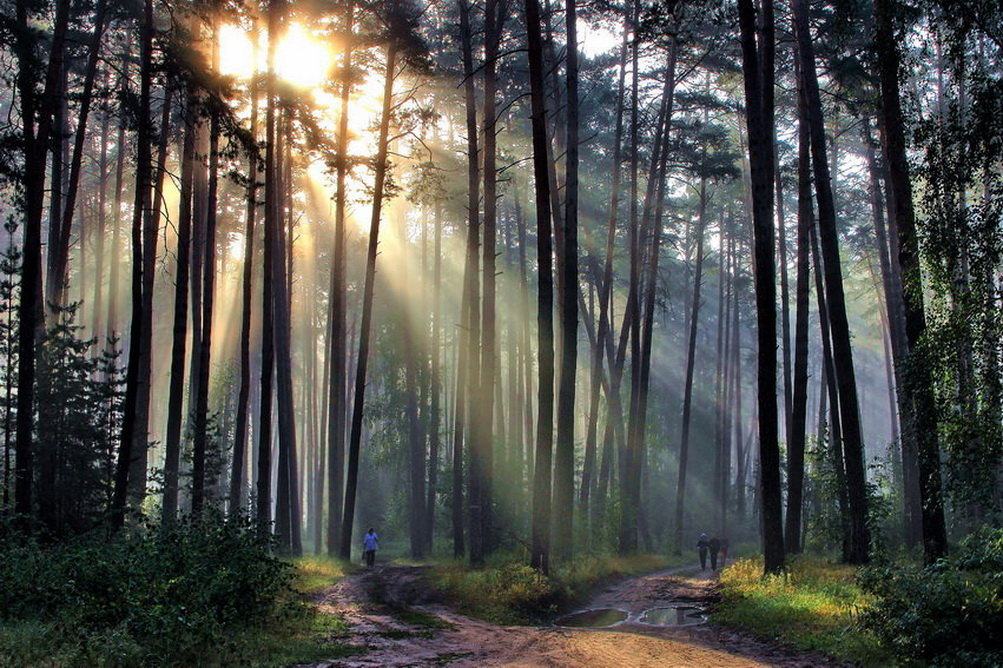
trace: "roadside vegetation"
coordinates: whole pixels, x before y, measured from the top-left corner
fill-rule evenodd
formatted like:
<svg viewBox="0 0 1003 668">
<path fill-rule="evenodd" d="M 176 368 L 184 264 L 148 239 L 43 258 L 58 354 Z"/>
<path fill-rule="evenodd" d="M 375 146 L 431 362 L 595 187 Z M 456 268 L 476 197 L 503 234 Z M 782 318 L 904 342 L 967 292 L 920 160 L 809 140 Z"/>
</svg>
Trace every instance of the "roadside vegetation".
<svg viewBox="0 0 1003 668">
<path fill-rule="evenodd" d="M 818 557 L 801 556 L 790 561 L 788 569 L 781 575 L 763 576 L 761 559 L 741 559 L 720 574 L 722 600 L 713 613 L 713 621 L 764 637 L 791 643 L 802 649 L 819 651 L 857 665 L 1003 666 L 1003 584 L 1003 531 L 984 529 L 963 539 L 951 556 L 924 567 L 917 564 L 886 564 L 860 568 L 832 563 Z"/>
<path fill-rule="evenodd" d="M 721 572 L 720 581 L 722 600 L 715 608 L 711 621 L 746 631 L 761 637 L 788 642 L 804 650 L 820 651 L 840 659 L 864 665 L 888 665 L 891 657 L 881 646 L 876 636 L 859 628 L 857 623 L 861 612 L 875 601 L 858 582 L 856 569 L 851 566 L 833 563 L 817 557 L 802 556 L 791 560 L 787 571 L 779 575 L 763 576 L 762 558 L 741 558 Z"/>
<path fill-rule="evenodd" d="M 549 577 L 525 564 L 525 559 L 510 555 L 494 555 L 484 568 L 472 569 L 464 562 L 447 562 L 434 567 L 432 575 L 433 585 L 461 612 L 491 622 L 503 624 L 535 624 L 552 621 L 554 617 L 578 603 L 597 587 L 624 577 L 678 565 L 693 560 L 661 555 L 639 554 L 626 557 L 587 555 L 580 556 L 555 568 Z"/>
<path fill-rule="evenodd" d="M 67 666 L 255 665 L 275 666 L 347 655 L 358 650 L 330 641 L 345 629 L 340 619 L 321 614 L 304 601 L 304 592 L 340 577 L 337 564 L 308 563 L 298 567 L 271 555 L 271 542 L 250 525 L 206 517 L 197 526 L 181 521 L 168 528 L 152 527 L 120 533 L 109 539 L 103 530 L 58 543 L 12 539 L 10 533 L 0 533 L 0 666 L 46 665 Z"/>
</svg>

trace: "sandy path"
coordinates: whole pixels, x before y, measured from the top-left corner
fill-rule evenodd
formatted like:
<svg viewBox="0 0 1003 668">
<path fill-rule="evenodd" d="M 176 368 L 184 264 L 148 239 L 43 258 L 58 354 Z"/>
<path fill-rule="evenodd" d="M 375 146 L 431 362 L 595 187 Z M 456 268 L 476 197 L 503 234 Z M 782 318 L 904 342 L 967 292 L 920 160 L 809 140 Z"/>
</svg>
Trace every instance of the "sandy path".
<svg viewBox="0 0 1003 668">
<path fill-rule="evenodd" d="M 584 608 L 613 607 L 632 613 L 628 621 L 608 629 L 571 629 L 555 627 L 501 626 L 469 618 L 432 601 L 421 580 L 422 568 L 384 567 L 372 572 L 355 573 L 325 592 L 318 602 L 324 611 L 343 616 L 352 628 L 348 635 L 337 640 L 369 648 L 366 654 L 317 665 L 350 668 L 448 665 L 465 668 L 488 666 L 564 667 L 777 666 L 796 668 L 837 665 L 819 655 L 798 653 L 780 645 L 762 642 L 711 624 L 686 627 L 654 627 L 635 620 L 646 609 L 680 599 L 705 605 L 713 595 L 711 579 L 682 575 L 693 568 L 663 571 L 621 581 L 596 594 Z M 403 623 L 378 604 L 387 600 L 408 602 L 412 608 L 433 614 L 452 625 L 453 629 L 432 631 Z"/>
</svg>

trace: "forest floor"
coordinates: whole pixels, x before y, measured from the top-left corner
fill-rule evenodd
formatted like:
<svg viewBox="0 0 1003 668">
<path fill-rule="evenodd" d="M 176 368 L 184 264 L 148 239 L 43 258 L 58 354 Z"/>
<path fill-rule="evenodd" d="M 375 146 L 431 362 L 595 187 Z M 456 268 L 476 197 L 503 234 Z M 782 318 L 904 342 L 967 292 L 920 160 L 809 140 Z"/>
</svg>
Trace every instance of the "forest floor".
<svg viewBox="0 0 1003 668">
<path fill-rule="evenodd" d="M 579 610 L 614 608 L 630 613 L 626 621 L 608 628 L 568 628 L 560 626 L 503 626 L 474 619 L 452 610 L 427 583 L 427 567 L 379 565 L 374 569 L 356 572 L 320 593 L 315 600 L 321 611 L 342 617 L 350 630 L 335 641 L 365 648 L 365 653 L 315 665 L 347 668 L 421 666 L 583 666 L 661 666 L 779 666 L 795 668 L 840 665 L 822 654 L 801 652 L 780 643 L 763 641 L 712 623 L 670 627 L 654 626 L 638 621 L 642 612 L 661 605 L 690 604 L 706 609 L 716 601 L 716 578 L 706 572 L 694 576 L 695 567 L 676 568 L 623 579 L 597 592 Z"/>
</svg>

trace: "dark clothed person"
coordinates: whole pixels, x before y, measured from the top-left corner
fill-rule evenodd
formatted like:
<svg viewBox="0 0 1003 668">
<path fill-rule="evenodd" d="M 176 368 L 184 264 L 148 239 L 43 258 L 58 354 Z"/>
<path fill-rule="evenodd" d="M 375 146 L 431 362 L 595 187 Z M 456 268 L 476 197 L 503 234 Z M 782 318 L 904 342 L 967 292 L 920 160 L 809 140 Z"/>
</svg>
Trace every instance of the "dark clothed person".
<svg viewBox="0 0 1003 668">
<path fill-rule="evenodd" d="M 701 570 L 705 570 L 709 546 L 709 542 L 707 538 L 706 534 L 701 534 L 697 544 L 698 551 L 701 564 Z"/>
<path fill-rule="evenodd" d="M 720 540 L 716 537 L 712 537 L 709 542 L 709 546 L 711 566 L 711 570 L 717 570 L 718 555 L 720 550 L 721 545 Z"/>
<path fill-rule="evenodd" d="M 719 540 L 720 546 L 720 556 L 721 566 L 723 569 L 726 565 L 727 555 L 728 557 L 729 542 L 727 538 L 723 537 Z"/>
</svg>

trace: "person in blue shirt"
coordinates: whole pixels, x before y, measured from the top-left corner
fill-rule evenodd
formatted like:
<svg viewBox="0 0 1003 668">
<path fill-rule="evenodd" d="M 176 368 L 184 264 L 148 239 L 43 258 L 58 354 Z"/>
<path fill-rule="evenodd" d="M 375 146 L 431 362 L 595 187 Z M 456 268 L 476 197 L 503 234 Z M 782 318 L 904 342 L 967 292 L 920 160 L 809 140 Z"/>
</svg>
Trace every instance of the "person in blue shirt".
<svg viewBox="0 0 1003 668">
<path fill-rule="evenodd" d="M 363 546 L 364 550 L 363 555 L 365 565 L 370 568 L 374 567 L 376 550 L 378 549 L 378 537 L 373 528 L 369 528 L 368 532 L 363 536 Z"/>
</svg>

